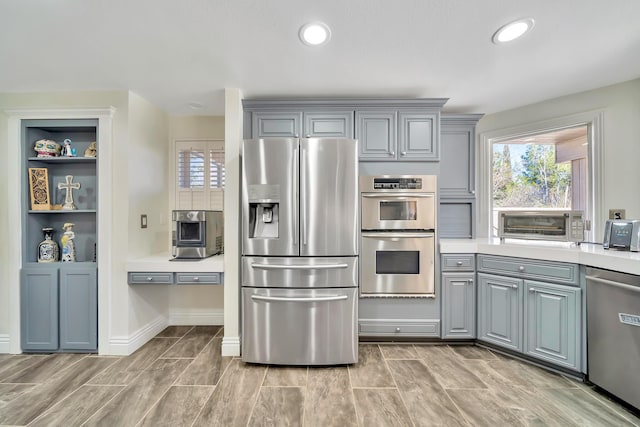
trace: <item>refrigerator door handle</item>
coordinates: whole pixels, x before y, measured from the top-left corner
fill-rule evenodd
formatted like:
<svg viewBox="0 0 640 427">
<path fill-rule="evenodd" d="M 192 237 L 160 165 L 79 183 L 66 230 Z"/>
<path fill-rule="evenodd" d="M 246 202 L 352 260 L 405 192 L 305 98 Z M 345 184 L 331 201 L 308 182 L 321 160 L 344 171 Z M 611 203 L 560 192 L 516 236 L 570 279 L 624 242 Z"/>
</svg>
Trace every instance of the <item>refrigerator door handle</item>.
<svg viewBox="0 0 640 427">
<path fill-rule="evenodd" d="M 387 232 L 362 232 L 362 237 L 371 238 L 381 239 L 392 238 L 396 239 L 401 238 L 433 238 L 435 234 L 431 232 L 423 233 L 399 232 L 401 233 Z"/>
<path fill-rule="evenodd" d="M 305 247 L 307 244 L 307 205 L 306 207 L 307 202 L 306 197 L 307 193 L 306 182 L 306 150 L 301 146 L 301 156 L 300 167 L 301 171 L 300 176 L 300 185 L 301 189 L 300 194 L 300 200 L 301 212 L 300 219 L 301 225 L 302 243 Z"/>
<path fill-rule="evenodd" d="M 348 268 L 348 264 L 344 263 L 336 264 L 329 264 L 307 265 L 294 265 L 272 264 L 268 264 L 252 263 L 251 266 L 253 268 L 268 269 L 280 270 L 284 269 L 297 270 L 320 270 L 335 269 Z"/>
<path fill-rule="evenodd" d="M 433 198 L 436 196 L 432 193 L 397 193 L 395 192 L 391 194 L 385 193 L 362 193 L 361 196 L 367 198 L 394 198 L 391 200 L 395 200 L 400 197 L 417 198 Z"/>
<path fill-rule="evenodd" d="M 320 297 L 312 297 L 308 298 L 302 297 L 272 297 L 268 296 L 252 295 L 251 299 L 256 301 L 273 302 L 303 302 L 307 303 L 312 302 L 324 302 L 345 300 L 348 299 L 348 295 L 340 295 Z"/>
<path fill-rule="evenodd" d="M 293 245 L 297 247 L 299 239 L 298 230 L 298 198 L 299 190 L 298 185 L 293 184 L 292 187 L 292 193 L 293 207 L 292 209 L 293 213 L 292 217 L 293 237 Z M 294 150 L 294 160 L 292 163 L 292 176 L 296 183 L 299 183 L 298 172 L 298 146 Z"/>
</svg>

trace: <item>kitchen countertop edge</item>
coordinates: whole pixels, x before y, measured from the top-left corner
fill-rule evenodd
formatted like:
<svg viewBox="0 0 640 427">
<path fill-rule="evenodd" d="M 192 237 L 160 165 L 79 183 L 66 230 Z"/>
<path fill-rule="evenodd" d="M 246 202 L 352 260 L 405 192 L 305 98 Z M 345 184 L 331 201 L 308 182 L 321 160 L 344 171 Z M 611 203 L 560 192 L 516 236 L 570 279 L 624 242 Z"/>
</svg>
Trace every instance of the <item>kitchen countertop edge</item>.
<svg viewBox="0 0 640 427">
<path fill-rule="evenodd" d="M 224 272 L 224 255 L 218 255 L 198 260 L 190 260 L 180 261 L 182 260 L 170 261 L 172 257 L 170 253 L 160 253 L 126 261 L 126 266 L 127 272 L 173 272 L 184 273 L 193 272 L 197 273 L 212 272 Z"/>
<path fill-rule="evenodd" d="M 502 243 L 499 239 L 481 238 L 477 239 L 440 239 L 439 244 L 440 254 L 471 253 L 517 257 L 550 261 L 556 261 L 573 263 L 632 274 L 640 275 L 640 253 L 634 252 L 611 250 L 604 250 L 601 245 L 589 243 L 578 245 L 561 242 L 548 242 L 508 239 Z"/>
</svg>

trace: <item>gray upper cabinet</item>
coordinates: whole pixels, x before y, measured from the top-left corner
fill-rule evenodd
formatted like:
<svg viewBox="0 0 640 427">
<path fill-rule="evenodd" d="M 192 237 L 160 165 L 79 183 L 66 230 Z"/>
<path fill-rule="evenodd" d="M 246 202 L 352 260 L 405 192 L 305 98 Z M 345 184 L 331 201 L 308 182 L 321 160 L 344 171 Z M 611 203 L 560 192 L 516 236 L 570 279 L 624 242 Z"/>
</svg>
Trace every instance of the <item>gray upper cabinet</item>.
<svg viewBox="0 0 640 427">
<path fill-rule="evenodd" d="M 475 198 L 475 129 L 477 122 L 482 116 L 481 114 L 441 114 L 440 148 L 441 152 L 439 184 L 441 198 Z"/>
<path fill-rule="evenodd" d="M 407 112 L 399 111 L 398 116 L 399 129 L 398 136 L 398 154 L 397 159 L 404 160 L 438 161 L 440 155 L 439 151 L 440 143 L 439 145 L 440 128 L 439 113 Z"/>
<path fill-rule="evenodd" d="M 354 134 L 353 121 L 354 123 L 354 115 L 353 111 L 337 111 L 335 112 L 304 112 L 304 131 L 302 135 L 307 138 L 314 137 L 341 137 L 352 138 Z"/>
<path fill-rule="evenodd" d="M 373 111 L 355 111 L 356 125 L 355 138 L 359 140 L 359 160 L 393 160 L 397 158 L 397 141 L 396 137 L 397 133 L 397 128 L 396 113 Z"/>
<path fill-rule="evenodd" d="M 299 137 L 301 132 L 302 112 L 255 112 L 252 116 L 252 132 L 253 138 L 284 137 Z"/>
</svg>

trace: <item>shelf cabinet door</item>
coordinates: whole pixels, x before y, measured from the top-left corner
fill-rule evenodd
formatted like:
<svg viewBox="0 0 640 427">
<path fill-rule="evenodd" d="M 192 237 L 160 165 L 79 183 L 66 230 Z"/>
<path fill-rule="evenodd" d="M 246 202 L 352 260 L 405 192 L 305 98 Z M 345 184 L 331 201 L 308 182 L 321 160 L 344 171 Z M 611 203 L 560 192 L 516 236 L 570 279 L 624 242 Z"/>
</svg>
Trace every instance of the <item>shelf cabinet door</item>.
<svg viewBox="0 0 640 427">
<path fill-rule="evenodd" d="M 526 291 L 524 309 L 526 337 L 524 352 L 530 355 L 559 365 L 578 370 L 580 361 L 580 331 L 581 317 L 580 313 L 581 289 L 579 288 L 525 280 L 524 285 Z"/>
<path fill-rule="evenodd" d="M 395 112 L 365 111 L 355 111 L 356 127 L 355 138 L 359 140 L 360 153 L 359 154 L 359 160 L 364 161 L 385 161 L 397 159 L 396 146 L 397 148 L 397 125 Z"/>
<path fill-rule="evenodd" d="M 406 160 L 435 161 L 439 160 L 439 113 L 404 112 L 400 111 L 398 115 L 399 130 L 398 137 L 398 160 Z"/>
<path fill-rule="evenodd" d="M 478 273 L 478 339 L 490 342 L 503 347 L 522 352 L 522 309 L 523 281 L 519 279 Z"/>
<path fill-rule="evenodd" d="M 20 295 L 21 303 L 21 345 L 23 351 L 50 351 L 58 349 L 58 269 L 54 266 L 49 268 L 45 266 L 30 268 L 24 268 L 21 272 L 21 291 Z"/>
<path fill-rule="evenodd" d="M 97 350 L 97 272 L 95 267 L 67 268 L 62 267 L 60 271 L 60 350 L 81 350 L 86 351 Z"/>
<path fill-rule="evenodd" d="M 442 306 L 443 304 L 442 313 L 443 320 L 442 333 L 442 338 L 475 338 L 476 334 L 476 296 L 474 278 L 475 274 L 470 272 L 468 273 L 442 273 Z"/>
<path fill-rule="evenodd" d="M 308 138 L 315 137 L 319 138 L 324 137 L 329 137 L 334 138 L 338 137 L 353 138 L 354 134 L 353 126 L 354 116 L 353 111 L 344 111 L 342 112 L 322 112 L 324 113 L 308 112 L 304 112 L 304 129 L 303 136 Z"/>
<path fill-rule="evenodd" d="M 440 183 L 440 194 L 441 198 L 445 198 L 452 197 L 457 198 L 464 197 L 475 198 L 475 154 L 474 150 L 475 134 L 475 125 L 451 124 L 443 117 L 441 125 L 441 151 L 439 185 Z"/>
<path fill-rule="evenodd" d="M 254 112 L 252 115 L 252 137 L 256 139 L 258 138 L 279 137 L 290 137 L 295 138 L 299 137 L 301 132 L 302 112 Z"/>
</svg>

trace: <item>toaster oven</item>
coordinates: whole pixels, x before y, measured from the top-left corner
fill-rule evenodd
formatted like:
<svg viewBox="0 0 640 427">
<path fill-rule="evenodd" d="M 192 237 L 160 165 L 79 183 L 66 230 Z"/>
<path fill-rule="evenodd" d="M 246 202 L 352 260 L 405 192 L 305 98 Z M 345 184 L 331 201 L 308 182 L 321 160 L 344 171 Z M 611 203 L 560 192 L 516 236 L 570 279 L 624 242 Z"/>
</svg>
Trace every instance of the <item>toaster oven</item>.
<svg viewBox="0 0 640 427">
<path fill-rule="evenodd" d="M 502 241 L 506 238 L 544 240 L 581 243 L 584 239 L 584 224 L 582 211 L 560 210 L 513 210 L 509 211 L 498 211 L 499 224 L 498 236 Z"/>
<path fill-rule="evenodd" d="M 607 220 L 605 226 L 605 230 L 603 242 L 604 249 L 615 249 L 632 251 L 637 252 L 640 250 L 640 246 L 639 242 L 640 238 L 640 220 Z"/>
</svg>

